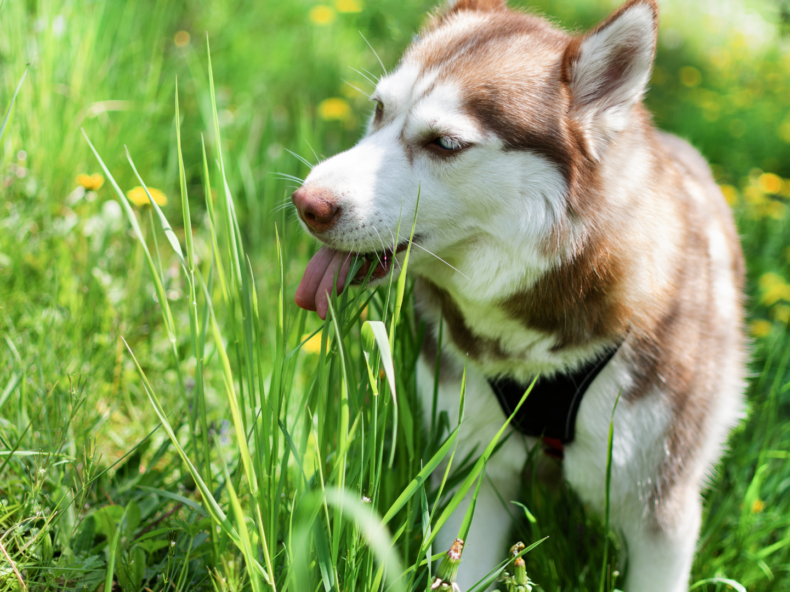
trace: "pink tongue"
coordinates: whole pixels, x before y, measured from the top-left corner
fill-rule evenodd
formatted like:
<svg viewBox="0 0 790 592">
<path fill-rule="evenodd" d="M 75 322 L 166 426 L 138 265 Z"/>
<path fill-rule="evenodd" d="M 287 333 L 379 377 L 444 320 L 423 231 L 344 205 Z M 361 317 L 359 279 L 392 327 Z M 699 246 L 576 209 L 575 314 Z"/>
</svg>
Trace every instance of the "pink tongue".
<svg viewBox="0 0 790 592">
<path fill-rule="evenodd" d="M 307 267 L 295 295 L 296 304 L 300 307 L 307 310 L 316 311 L 321 319 L 325 319 L 328 312 L 328 294 L 333 286 L 335 274 L 339 268 L 337 283 L 337 294 L 341 293 L 349 271 L 352 258 L 351 253 L 336 251 L 324 246 L 313 256 Z"/>
</svg>

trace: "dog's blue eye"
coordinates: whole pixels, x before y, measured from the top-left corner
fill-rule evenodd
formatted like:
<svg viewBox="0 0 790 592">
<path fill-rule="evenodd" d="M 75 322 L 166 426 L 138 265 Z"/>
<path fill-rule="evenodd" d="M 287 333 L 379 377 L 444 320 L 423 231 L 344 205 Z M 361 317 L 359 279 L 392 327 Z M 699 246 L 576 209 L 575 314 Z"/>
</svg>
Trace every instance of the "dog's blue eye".
<svg viewBox="0 0 790 592">
<path fill-rule="evenodd" d="M 445 150 L 452 151 L 458 150 L 462 147 L 461 143 L 457 140 L 448 136 L 436 138 L 435 143 L 440 147 Z"/>
</svg>

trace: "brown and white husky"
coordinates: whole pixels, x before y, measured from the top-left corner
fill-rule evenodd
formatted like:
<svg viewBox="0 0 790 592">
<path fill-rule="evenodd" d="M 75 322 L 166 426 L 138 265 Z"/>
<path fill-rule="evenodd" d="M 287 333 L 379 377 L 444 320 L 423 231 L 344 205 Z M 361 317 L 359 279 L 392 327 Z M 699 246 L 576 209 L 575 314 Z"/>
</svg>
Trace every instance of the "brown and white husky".
<svg viewBox="0 0 790 592">
<path fill-rule="evenodd" d="M 324 317 L 336 270 L 343 285 L 353 255 L 365 254 L 376 279 L 394 273 L 411 225 L 404 222 L 397 237 L 398 220 L 412 221 L 419 192 L 421 196 L 409 269 L 416 275 L 419 313 L 429 326 L 419 370 L 419 385 L 427 402 L 432 395 L 439 318 L 444 322 L 438 405 L 456 422 L 462 365 L 469 361 L 464 446 L 487 445 L 506 417 L 492 387 L 498 379 L 526 385 L 534 376 L 563 379 L 605 357 L 574 414 L 573 437 L 561 443 L 563 476 L 593 510 L 604 509 L 608 430 L 616 398 L 623 392 L 614 417 L 610 519 L 626 540 L 628 566 L 625 589 L 630 592 L 686 591 L 701 519 L 701 491 L 742 411 L 746 359 L 742 304 L 744 264 L 732 216 L 703 158 L 687 142 L 656 130 L 641 101 L 650 77 L 657 39 L 658 8 L 655 0 L 631 0 L 585 36 L 573 36 L 534 16 L 508 9 L 502 0 L 456 0 L 435 13 L 392 73 L 383 76 L 371 98 L 376 105 L 365 136 L 355 147 L 318 164 L 292 198 L 305 230 L 325 244 L 310 263 L 296 294 L 296 303 Z M 522 438 L 512 437 L 489 463 L 458 580 L 464 590 L 495 566 L 508 545 L 508 513 L 500 500 L 518 500 L 527 449 Z M 436 548 L 448 548 L 463 518 L 464 506 L 442 531 Z"/>
</svg>

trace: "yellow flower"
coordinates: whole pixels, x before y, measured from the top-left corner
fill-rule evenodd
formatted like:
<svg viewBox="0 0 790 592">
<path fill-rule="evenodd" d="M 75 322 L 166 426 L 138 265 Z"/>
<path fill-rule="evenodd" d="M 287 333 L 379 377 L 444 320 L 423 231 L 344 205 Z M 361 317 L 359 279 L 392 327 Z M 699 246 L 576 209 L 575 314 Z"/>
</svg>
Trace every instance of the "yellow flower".
<svg viewBox="0 0 790 592">
<path fill-rule="evenodd" d="M 701 73 L 695 68 L 690 66 L 686 66 L 681 68 L 679 74 L 682 84 L 688 87 L 693 87 L 697 86 L 701 83 L 702 79 Z"/>
<path fill-rule="evenodd" d="M 315 24 L 322 26 L 329 25 L 335 20 L 336 16 L 335 12 L 331 7 L 324 5 L 317 5 L 309 11 L 309 19 Z"/>
<path fill-rule="evenodd" d="M 321 331 L 311 338 L 302 346 L 302 350 L 306 353 L 311 354 L 319 354 L 321 350 Z"/>
<path fill-rule="evenodd" d="M 341 98 L 335 98 L 327 98 L 318 105 L 318 113 L 321 119 L 326 120 L 345 120 L 351 115 L 351 110 L 348 102 Z"/>
<path fill-rule="evenodd" d="M 761 288 L 765 290 L 771 288 L 775 286 L 785 284 L 784 279 L 777 273 L 770 272 L 763 274 L 760 278 L 759 283 Z"/>
<path fill-rule="evenodd" d="M 358 0 L 335 0 L 335 7 L 338 12 L 345 13 L 356 13 L 361 12 L 362 9 L 361 4 Z"/>
<path fill-rule="evenodd" d="M 94 191 L 98 190 L 104 183 L 104 179 L 102 175 L 98 174 L 89 175 L 85 174 L 79 174 L 76 179 L 77 183 L 89 191 L 93 190 Z"/>
<path fill-rule="evenodd" d="M 790 301 L 790 287 L 781 276 L 775 273 L 767 273 L 762 275 L 759 282 L 762 293 L 761 301 L 766 305 L 770 306 L 781 300 Z"/>
<path fill-rule="evenodd" d="M 759 204 L 765 201 L 765 197 L 763 192 L 759 186 L 751 185 L 744 190 L 744 195 L 749 203 L 755 204 Z"/>
<path fill-rule="evenodd" d="M 755 337 L 760 338 L 765 337 L 770 334 L 772 325 L 769 321 L 761 319 L 752 322 L 751 327 L 751 332 Z"/>
<path fill-rule="evenodd" d="M 790 286 L 784 285 L 778 285 L 764 291 L 761 299 L 762 303 L 768 306 L 772 306 L 781 300 L 790 301 Z"/>
<path fill-rule="evenodd" d="M 149 199 L 143 187 L 138 186 L 129 191 L 127 194 L 128 199 L 135 205 L 139 207 L 145 206 L 150 204 Z M 163 192 L 157 189 L 149 187 L 148 190 L 151 196 L 158 206 L 163 206 L 167 204 L 167 199 Z"/>
<path fill-rule="evenodd" d="M 763 511 L 765 507 L 765 503 L 761 500 L 760 499 L 756 499 L 753 503 L 751 509 L 753 514 L 754 513 L 759 513 Z"/>
<path fill-rule="evenodd" d="M 790 306 L 779 304 L 774 307 L 771 311 L 771 316 L 778 321 L 787 324 L 790 320 Z"/>
<path fill-rule="evenodd" d="M 738 192 L 736 188 L 731 185 L 720 185 L 720 189 L 724 195 L 725 199 L 730 206 L 732 206 L 736 204 L 738 200 Z"/>
<path fill-rule="evenodd" d="M 778 194 L 782 190 L 783 182 L 779 176 L 772 173 L 765 173 L 760 176 L 759 181 L 760 186 L 765 193 Z"/>
<path fill-rule="evenodd" d="M 189 44 L 191 39 L 190 35 L 187 31 L 181 30 L 175 34 L 174 38 L 174 42 L 177 47 L 184 47 Z"/>
</svg>

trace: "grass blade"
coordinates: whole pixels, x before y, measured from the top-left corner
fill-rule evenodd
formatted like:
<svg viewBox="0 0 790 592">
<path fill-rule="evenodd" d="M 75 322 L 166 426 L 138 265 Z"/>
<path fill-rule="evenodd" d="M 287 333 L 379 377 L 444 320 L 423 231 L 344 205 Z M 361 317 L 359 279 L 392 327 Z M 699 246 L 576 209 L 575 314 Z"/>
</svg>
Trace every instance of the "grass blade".
<svg viewBox="0 0 790 592">
<path fill-rule="evenodd" d="M 161 404 L 151 387 L 142 369 L 128 344 L 124 339 L 124 344 L 133 360 L 147 396 L 164 429 L 182 460 L 196 483 L 209 513 L 214 520 L 237 546 L 241 544 L 238 535 L 225 514 L 206 486 L 201 477 L 181 446 Z"/>
<path fill-rule="evenodd" d="M 609 429 L 607 449 L 607 457 L 605 491 L 605 527 L 604 548 L 602 569 L 599 590 L 604 592 L 607 572 L 608 552 L 610 528 L 610 496 L 612 465 L 613 444 L 614 424 L 614 415 L 622 393 L 622 388 L 615 401 L 611 416 Z"/>
<path fill-rule="evenodd" d="M 3 136 L 11 113 L 16 99 L 19 92 L 29 70 L 29 65 L 25 71 L 17 86 L 8 108 L 1 126 L 0 127 L 0 141 Z"/>
</svg>

